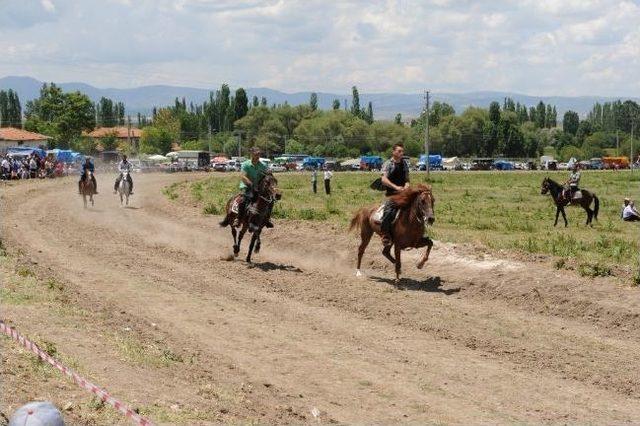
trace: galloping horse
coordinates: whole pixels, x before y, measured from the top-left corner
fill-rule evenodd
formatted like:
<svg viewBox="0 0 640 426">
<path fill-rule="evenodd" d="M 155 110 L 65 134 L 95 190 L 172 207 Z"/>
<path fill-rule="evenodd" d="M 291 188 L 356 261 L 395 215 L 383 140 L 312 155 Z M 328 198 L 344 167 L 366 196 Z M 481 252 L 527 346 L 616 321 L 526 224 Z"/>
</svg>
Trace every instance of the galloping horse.
<svg viewBox="0 0 640 426">
<path fill-rule="evenodd" d="M 84 207 L 87 208 L 87 198 L 88 196 L 90 201 L 92 206 L 94 205 L 94 201 L 93 196 L 95 193 L 95 189 L 92 178 L 92 172 L 86 170 L 84 174 L 80 185 L 80 189 L 83 199 Z"/>
<path fill-rule="evenodd" d="M 126 200 L 126 204 L 128 207 L 129 198 L 131 191 L 131 186 L 129 182 L 129 172 L 125 170 L 122 172 L 122 176 L 118 186 L 118 192 L 120 197 L 121 205 L 122 205 L 124 200 Z"/>
<path fill-rule="evenodd" d="M 383 255 L 390 261 L 395 264 L 396 282 L 400 280 L 401 266 L 401 250 L 408 248 L 418 248 L 427 246 L 425 253 L 417 265 L 418 270 L 422 268 L 427 261 L 434 242 L 428 237 L 424 236 L 425 225 L 431 225 L 435 221 L 434 206 L 435 200 L 430 185 L 419 184 L 389 198 L 399 207 L 399 213 L 392 229 L 392 244 L 394 248 L 394 256 L 390 254 L 391 246 L 383 248 Z M 352 218 L 349 230 L 359 228 L 361 232 L 361 241 L 358 251 L 358 255 L 356 276 L 361 276 L 361 263 L 363 255 L 374 233 L 382 235 L 380 224 L 374 217 L 380 206 L 362 207 Z"/>
<path fill-rule="evenodd" d="M 557 209 L 555 219 L 554 226 L 557 226 L 559 215 L 561 212 L 565 223 L 565 227 L 568 226 L 568 222 L 565 212 L 564 207 L 568 205 L 579 205 L 587 212 L 587 220 L 585 225 L 592 225 L 592 220 L 598 218 L 599 206 L 599 198 L 593 193 L 584 189 L 581 189 L 582 197 L 577 199 L 571 199 L 565 195 L 564 186 L 545 176 L 541 186 L 541 193 L 542 195 L 550 193 Z M 590 207 L 592 200 L 594 203 L 593 211 Z"/>
<path fill-rule="evenodd" d="M 253 234 L 250 243 L 246 261 L 250 264 L 252 254 L 255 248 L 255 253 L 259 253 L 261 245 L 260 236 L 263 228 L 266 222 L 270 217 L 275 201 L 281 199 L 281 194 L 277 187 L 277 179 L 270 173 L 266 173 L 259 181 L 254 198 L 247 208 L 243 219 L 239 226 L 240 230 L 238 232 L 233 224 L 238 214 L 238 207 L 243 195 L 239 194 L 234 196 L 227 202 L 225 210 L 226 214 L 224 220 L 219 223 L 222 228 L 231 225 L 231 231 L 234 241 L 233 249 L 235 258 L 239 255 L 241 242 L 243 237 L 247 230 Z"/>
</svg>

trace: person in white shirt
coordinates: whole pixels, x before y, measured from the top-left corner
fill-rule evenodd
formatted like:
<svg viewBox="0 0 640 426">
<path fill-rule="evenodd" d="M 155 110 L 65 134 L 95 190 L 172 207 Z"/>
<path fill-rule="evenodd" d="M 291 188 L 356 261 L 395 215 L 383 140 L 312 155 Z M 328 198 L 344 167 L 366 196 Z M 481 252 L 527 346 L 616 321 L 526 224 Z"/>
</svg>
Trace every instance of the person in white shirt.
<svg viewBox="0 0 640 426">
<path fill-rule="evenodd" d="M 624 201 L 624 207 L 622 213 L 622 219 L 625 221 L 640 221 L 640 213 L 635 209 L 634 202 L 626 198 Z"/>
<path fill-rule="evenodd" d="M 130 195 L 133 195 L 133 183 L 131 175 L 131 171 L 132 169 L 131 164 L 127 161 L 127 156 L 123 154 L 122 159 L 119 163 L 117 167 L 119 174 L 115 182 L 114 187 L 114 194 L 117 194 L 117 189 L 123 176 L 123 172 L 128 172 L 127 179 L 130 185 Z"/>
<path fill-rule="evenodd" d="M 331 191 L 330 182 L 332 177 L 332 173 L 325 165 L 324 174 L 324 181 L 325 193 L 330 196 Z"/>
</svg>

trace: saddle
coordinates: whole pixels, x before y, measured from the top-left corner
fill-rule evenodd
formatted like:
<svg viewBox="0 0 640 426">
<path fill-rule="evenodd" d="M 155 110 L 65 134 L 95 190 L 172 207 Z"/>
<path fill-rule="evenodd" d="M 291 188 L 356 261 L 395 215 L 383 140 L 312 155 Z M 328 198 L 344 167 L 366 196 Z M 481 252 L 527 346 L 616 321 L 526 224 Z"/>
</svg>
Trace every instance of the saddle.
<svg viewBox="0 0 640 426">
<path fill-rule="evenodd" d="M 384 209 L 385 205 L 384 203 L 380 205 L 380 206 L 374 213 L 372 216 L 373 221 L 378 224 L 382 223 L 382 219 L 384 214 Z M 391 224 L 395 223 L 399 216 L 400 212 L 400 210 L 398 209 L 394 218 Z"/>
</svg>

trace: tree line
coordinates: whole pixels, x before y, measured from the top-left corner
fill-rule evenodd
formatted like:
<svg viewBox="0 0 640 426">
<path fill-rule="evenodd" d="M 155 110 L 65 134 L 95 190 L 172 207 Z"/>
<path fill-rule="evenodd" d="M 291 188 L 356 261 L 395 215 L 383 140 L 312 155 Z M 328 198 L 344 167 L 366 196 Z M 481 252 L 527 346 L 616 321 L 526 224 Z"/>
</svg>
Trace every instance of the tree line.
<svg viewBox="0 0 640 426">
<path fill-rule="evenodd" d="M 150 118 L 139 114 L 135 123 L 128 117 L 123 103 L 104 98 L 94 104 L 86 95 L 79 92 L 64 93 L 56 84 L 44 84 L 37 99 L 27 102 L 24 113 L 26 129 L 53 136 L 50 145 L 58 147 L 72 147 L 87 153 L 97 148 L 80 135 L 85 131 L 90 131 L 97 126 L 109 127 L 131 123 L 143 129 L 139 150 L 144 153 L 165 153 L 175 148 L 205 150 L 236 155 L 239 143 L 244 150 L 257 145 L 269 154 L 296 153 L 336 157 L 352 157 L 364 154 L 388 154 L 393 143 L 404 143 L 408 155 L 416 156 L 423 152 L 426 120 L 425 112 L 407 124 L 399 113 L 394 120 L 374 120 L 373 104 L 361 107 L 357 86 L 353 86 L 350 106 L 335 99 L 330 110 L 319 110 L 317 93 L 312 93 L 307 104 L 292 106 L 287 103 L 269 105 L 267 99 L 254 96 L 249 101 L 245 89 L 239 88 L 232 92 L 227 84 L 210 93 L 209 98 L 201 104 L 187 103 L 186 99 L 175 99 L 173 106 L 154 107 Z M 541 155 L 546 147 L 554 147 L 559 159 L 597 157 L 615 148 L 626 154 L 632 128 L 639 129 L 640 107 L 633 101 L 597 103 L 583 120 L 574 110 L 565 112 L 559 124 L 556 106 L 542 102 L 530 107 L 505 97 L 501 102 L 493 102 L 485 108 L 470 106 L 458 114 L 450 104 L 436 101 L 429 110 L 430 151 L 445 156 L 531 158 Z M 0 92 L 0 117 L 13 117 L 7 121 L 15 121 L 15 114 L 22 115 L 16 92 Z M 105 140 L 102 147 L 114 145 L 115 141 Z M 130 150 L 134 148 L 125 146 L 120 148 Z"/>
</svg>

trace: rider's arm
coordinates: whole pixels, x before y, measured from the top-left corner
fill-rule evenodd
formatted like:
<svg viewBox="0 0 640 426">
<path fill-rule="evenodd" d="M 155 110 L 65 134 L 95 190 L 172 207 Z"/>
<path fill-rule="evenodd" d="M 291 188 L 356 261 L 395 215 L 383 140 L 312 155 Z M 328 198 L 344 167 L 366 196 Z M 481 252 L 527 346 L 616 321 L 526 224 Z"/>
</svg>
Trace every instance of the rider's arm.
<svg viewBox="0 0 640 426">
<path fill-rule="evenodd" d="M 248 177 L 246 173 L 246 172 L 243 171 L 241 174 L 241 180 L 249 187 L 250 187 L 254 184 L 253 183 Z"/>
</svg>

